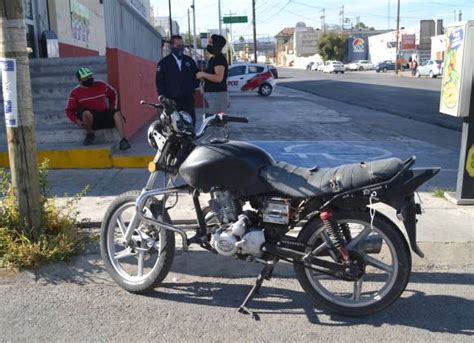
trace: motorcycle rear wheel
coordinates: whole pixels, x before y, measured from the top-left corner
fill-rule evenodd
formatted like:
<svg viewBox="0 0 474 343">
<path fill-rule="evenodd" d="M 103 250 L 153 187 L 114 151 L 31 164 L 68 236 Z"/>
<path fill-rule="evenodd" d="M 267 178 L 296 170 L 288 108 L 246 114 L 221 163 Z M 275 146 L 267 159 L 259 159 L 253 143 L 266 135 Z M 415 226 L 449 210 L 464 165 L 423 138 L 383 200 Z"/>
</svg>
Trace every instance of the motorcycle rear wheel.
<svg viewBox="0 0 474 343">
<path fill-rule="evenodd" d="M 403 235 L 395 224 L 386 217 L 377 212 L 373 222 L 373 231 L 370 226 L 371 219 L 368 211 L 346 211 L 333 214 L 338 224 L 347 223 L 351 231 L 353 245 L 349 243 L 347 248 L 361 256 L 366 267 L 364 274 L 356 281 L 348 281 L 316 272 L 302 264 L 295 264 L 294 267 L 297 278 L 305 292 L 309 295 L 318 307 L 330 312 L 346 316 L 360 317 L 373 314 L 385 309 L 398 299 L 405 289 L 410 277 L 411 267 L 411 257 L 409 248 Z M 298 236 L 298 241 L 313 248 L 307 248 L 306 252 L 319 247 L 318 258 L 329 259 L 334 262 L 328 253 L 327 235 L 323 224 L 319 217 L 315 217 L 307 223 Z M 368 251 L 366 242 L 375 239 L 382 239 L 381 250 L 377 253 Z"/>
<path fill-rule="evenodd" d="M 135 211 L 135 201 L 140 192 L 132 191 L 123 194 L 116 198 L 109 207 L 105 215 L 101 228 L 100 242 L 101 256 L 107 271 L 118 285 L 131 293 L 140 293 L 158 286 L 166 277 L 172 265 L 175 252 L 175 238 L 174 233 L 141 222 L 132 237 L 133 247 L 125 247 L 123 243 L 124 239 L 123 234 L 128 222 Z M 156 218 L 162 218 L 163 222 L 172 223 L 167 211 L 162 211 L 160 204 L 156 199 L 151 199 L 145 208 L 146 215 Z"/>
</svg>

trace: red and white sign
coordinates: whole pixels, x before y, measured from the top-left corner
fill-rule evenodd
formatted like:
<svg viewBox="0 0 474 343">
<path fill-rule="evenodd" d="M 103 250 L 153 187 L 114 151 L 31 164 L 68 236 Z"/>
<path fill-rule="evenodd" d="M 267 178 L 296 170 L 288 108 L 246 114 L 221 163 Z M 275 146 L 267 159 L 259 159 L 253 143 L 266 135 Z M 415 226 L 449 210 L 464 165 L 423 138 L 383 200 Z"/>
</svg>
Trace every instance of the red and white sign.
<svg viewBox="0 0 474 343">
<path fill-rule="evenodd" d="M 402 34 L 401 43 L 401 49 L 404 50 L 412 50 L 416 49 L 416 35 L 414 34 Z"/>
</svg>

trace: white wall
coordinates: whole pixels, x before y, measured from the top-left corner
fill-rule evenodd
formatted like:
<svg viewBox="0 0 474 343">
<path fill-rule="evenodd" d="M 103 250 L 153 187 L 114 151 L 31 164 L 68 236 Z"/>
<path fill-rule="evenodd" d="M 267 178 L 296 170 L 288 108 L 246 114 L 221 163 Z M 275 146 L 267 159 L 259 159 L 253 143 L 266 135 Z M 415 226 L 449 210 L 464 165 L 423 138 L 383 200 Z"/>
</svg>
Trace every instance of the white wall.
<svg viewBox="0 0 474 343">
<path fill-rule="evenodd" d="M 104 12 L 103 5 L 97 0 L 73 0 L 69 1 L 61 0 L 50 0 L 49 4 L 50 12 L 51 28 L 58 36 L 59 42 L 88 49 L 99 51 L 99 55 L 105 55 L 106 41 L 105 31 Z M 85 32 L 80 39 L 74 37 L 72 17 L 71 12 L 71 3 L 77 2 L 84 11 L 88 21 L 85 24 Z M 76 33 L 79 31 L 76 29 Z"/>
</svg>

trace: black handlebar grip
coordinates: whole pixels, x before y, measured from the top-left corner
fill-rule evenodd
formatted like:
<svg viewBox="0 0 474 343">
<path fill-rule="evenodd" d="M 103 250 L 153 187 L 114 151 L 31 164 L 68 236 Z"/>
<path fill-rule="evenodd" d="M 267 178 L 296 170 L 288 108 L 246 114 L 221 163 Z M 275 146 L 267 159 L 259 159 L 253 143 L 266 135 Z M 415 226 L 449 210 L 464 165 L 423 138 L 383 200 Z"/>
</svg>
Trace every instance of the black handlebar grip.
<svg viewBox="0 0 474 343">
<path fill-rule="evenodd" d="M 238 117 L 226 116 L 227 122 L 232 122 L 247 123 L 249 122 L 248 118 L 244 117 Z"/>
</svg>

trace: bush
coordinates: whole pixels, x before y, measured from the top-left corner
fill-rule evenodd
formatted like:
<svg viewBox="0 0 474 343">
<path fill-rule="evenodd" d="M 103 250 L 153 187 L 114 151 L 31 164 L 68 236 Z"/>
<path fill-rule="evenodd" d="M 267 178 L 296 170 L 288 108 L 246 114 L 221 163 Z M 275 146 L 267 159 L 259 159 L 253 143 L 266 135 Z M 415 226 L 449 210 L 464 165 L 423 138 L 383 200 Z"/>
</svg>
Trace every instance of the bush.
<svg viewBox="0 0 474 343">
<path fill-rule="evenodd" d="M 0 170 L 0 193 L 3 197 L 0 203 L 0 266 L 13 268 L 30 267 L 51 262 L 63 261 L 76 254 L 82 250 L 83 243 L 78 231 L 77 213 L 75 209 L 75 205 L 87 191 L 87 187 L 61 207 L 57 207 L 54 199 L 48 199 L 47 169 L 48 170 L 47 160 L 39 166 L 39 174 L 41 197 L 41 207 L 42 225 L 40 229 L 34 232 L 29 232 L 20 217 L 10 179 L 10 173 L 5 170 Z"/>
</svg>

